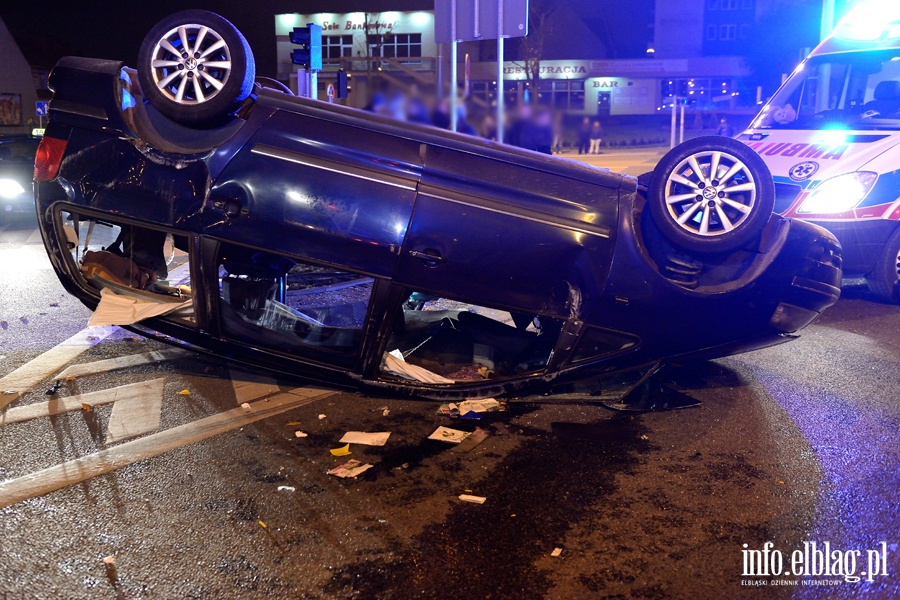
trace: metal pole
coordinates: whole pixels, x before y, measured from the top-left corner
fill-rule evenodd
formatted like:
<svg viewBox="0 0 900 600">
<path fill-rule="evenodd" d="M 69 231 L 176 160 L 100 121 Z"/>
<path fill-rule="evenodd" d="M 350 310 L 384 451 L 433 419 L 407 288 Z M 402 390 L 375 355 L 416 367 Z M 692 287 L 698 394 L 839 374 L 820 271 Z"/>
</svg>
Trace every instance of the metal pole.
<svg viewBox="0 0 900 600">
<path fill-rule="evenodd" d="M 497 99 L 496 124 L 497 141 L 502 143 L 505 137 L 504 126 L 505 101 L 504 72 L 504 61 L 503 0 L 498 0 L 497 63 L 497 83 L 496 87 Z"/>
<path fill-rule="evenodd" d="M 450 67 L 451 71 L 450 98 L 450 122 L 452 131 L 457 131 L 458 121 L 457 109 L 458 103 L 458 83 L 457 60 L 457 40 L 451 41 L 451 52 Z"/>
<path fill-rule="evenodd" d="M 437 101 L 443 99 L 444 95 L 443 72 L 443 54 L 444 44 L 442 43 L 437 44 L 438 53 L 436 69 L 437 88 L 436 89 Z"/>
<path fill-rule="evenodd" d="M 504 129 L 505 97 L 505 90 L 503 77 L 504 73 L 504 42 L 503 38 L 498 38 L 497 43 L 497 81 L 496 88 L 497 98 L 496 121 L 496 131 L 497 141 L 503 143 L 505 135 Z"/>
<path fill-rule="evenodd" d="M 686 105 L 682 104 L 680 110 L 680 126 L 679 143 L 684 143 L 685 114 L 685 106 Z"/>
<path fill-rule="evenodd" d="M 820 41 L 824 40 L 831 33 L 834 28 L 835 6 L 835 0 L 823 0 L 823 8 L 820 33 Z"/>
<path fill-rule="evenodd" d="M 451 0 L 451 30 L 452 36 L 451 45 L 450 68 L 451 75 L 450 92 L 450 126 L 452 131 L 457 131 L 457 110 L 458 94 L 457 90 L 458 84 L 457 59 L 457 25 L 456 21 L 457 17 L 456 12 L 457 7 L 456 0 Z"/>
<path fill-rule="evenodd" d="M 310 71 L 309 97 L 313 99 L 317 99 L 318 95 L 318 71 Z"/>
<path fill-rule="evenodd" d="M 674 148 L 675 144 L 676 136 L 677 107 L 677 97 L 673 97 L 672 113 L 671 115 L 670 148 Z"/>
</svg>

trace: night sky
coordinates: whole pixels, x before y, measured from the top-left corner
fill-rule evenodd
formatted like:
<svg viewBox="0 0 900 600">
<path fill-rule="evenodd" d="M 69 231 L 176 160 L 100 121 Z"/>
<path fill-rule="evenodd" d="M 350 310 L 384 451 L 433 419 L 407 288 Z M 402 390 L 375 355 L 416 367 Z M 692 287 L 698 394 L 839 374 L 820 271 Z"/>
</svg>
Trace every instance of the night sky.
<svg viewBox="0 0 900 600">
<path fill-rule="evenodd" d="M 32 65 L 52 67 L 61 56 L 74 55 L 121 60 L 134 66 L 141 41 L 152 26 L 162 18 L 177 11 L 193 8 L 211 10 L 229 19 L 240 29 L 253 50 L 259 74 L 271 76 L 275 73 L 274 15 L 281 13 L 347 12 L 357 10 L 362 3 L 369 11 L 431 9 L 434 1 L 424 0 L 368 0 L 364 2 L 345 0 L 214 0 L 149 0 L 142 2 L 131 0 L 85 0 L 77 2 L 70 0 L 1 0 L 0 15 Z"/>
</svg>

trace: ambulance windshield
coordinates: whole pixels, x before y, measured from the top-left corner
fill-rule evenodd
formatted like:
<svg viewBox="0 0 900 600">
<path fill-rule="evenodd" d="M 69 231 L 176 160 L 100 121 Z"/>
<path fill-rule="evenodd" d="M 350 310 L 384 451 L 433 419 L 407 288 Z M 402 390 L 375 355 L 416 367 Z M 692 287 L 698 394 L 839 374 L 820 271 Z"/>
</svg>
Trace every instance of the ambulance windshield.
<svg viewBox="0 0 900 600">
<path fill-rule="evenodd" d="M 752 125 L 756 128 L 815 130 L 900 130 L 900 48 L 889 50 L 849 52 L 812 57 L 798 68 L 764 108 Z"/>
</svg>

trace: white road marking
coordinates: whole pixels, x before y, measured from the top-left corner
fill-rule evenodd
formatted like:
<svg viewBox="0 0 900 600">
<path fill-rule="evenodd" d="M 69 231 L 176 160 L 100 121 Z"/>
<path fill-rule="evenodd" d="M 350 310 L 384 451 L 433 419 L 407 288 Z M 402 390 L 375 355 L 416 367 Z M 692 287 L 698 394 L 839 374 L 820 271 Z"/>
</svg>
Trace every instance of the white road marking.
<svg viewBox="0 0 900 600">
<path fill-rule="evenodd" d="M 153 432 L 159 429 L 161 412 L 163 389 L 163 379 L 157 379 L 158 386 L 153 390 L 138 396 L 122 399 L 114 403 L 107 428 L 106 444 L 110 444 Z"/>
<path fill-rule="evenodd" d="M 168 349 L 124 356 L 116 358 L 69 366 L 57 375 L 56 379 L 64 379 L 68 377 L 81 377 L 103 373 L 119 369 L 171 360 L 185 357 L 189 355 L 188 351 L 181 349 Z"/>
<path fill-rule="evenodd" d="M 236 401 L 238 405 L 255 400 L 261 397 L 278 392 L 280 389 L 274 379 L 266 376 L 258 375 L 231 369 L 229 371 L 235 393 Z"/>
<path fill-rule="evenodd" d="M 126 385 L 107 390 L 96 391 L 24 406 L 6 409 L 0 413 L 0 425 L 4 425 L 21 422 L 38 418 L 52 416 L 82 409 L 82 404 L 87 404 L 91 406 L 98 406 L 111 403 L 139 399 L 144 396 L 156 394 L 161 400 L 164 380 L 160 378 Z"/>
<path fill-rule="evenodd" d="M 95 345 L 113 333 L 118 328 L 112 327 L 84 329 L 46 352 L 0 379 L 0 392 L 12 390 L 13 394 L 0 394 L 0 409 L 4 408 L 30 390 L 39 383 L 54 374 L 89 348 Z"/>
<path fill-rule="evenodd" d="M 35 228 L 29 237 L 24 244 L 39 244 L 43 246 L 43 239 L 40 232 L 40 228 Z"/>
<path fill-rule="evenodd" d="M 21 501 L 46 494 L 126 466 L 252 423 L 311 403 L 336 392 L 315 388 L 298 388 L 251 404 L 250 410 L 239 407 L 177 427 L 163 431 L 15 479 L 0 482 L 0 509 Z"/>
</svg>

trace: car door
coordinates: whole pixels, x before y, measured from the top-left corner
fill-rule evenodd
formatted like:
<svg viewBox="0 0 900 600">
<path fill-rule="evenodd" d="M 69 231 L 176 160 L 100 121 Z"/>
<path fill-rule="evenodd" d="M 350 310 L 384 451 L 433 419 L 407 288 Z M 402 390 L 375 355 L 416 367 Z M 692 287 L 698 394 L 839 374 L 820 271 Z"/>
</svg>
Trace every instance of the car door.
<svg viewBox="0 0 900 600">
<path fill-rule="evenodd" d="M 379 376 L 384 383 L 414 380 L 416 385 L 476 387 L 491 381 L 529 377 L 559 365 L 585 325 L 579 316 L 580 303 L 601 295 L 612 259 L 618 211 L 618 176 L 569 170 L 558 162 L 523 153 L 432 146 L 427 147 L 424 173 L 406 241 L 394 279 L 395 285 L 403 289 L 403 310 L 388 322 L 390 333 Z"/>
<path fill-rule="evenodd" d="M 386 285 L 395 270 L 414 204 L 421 168 L 418 144 L 359 124 L 340 122 L 339 115 L 330 117 L 278 109 L 219 174 L 203 209 L 204 237 L 218 241 L 211 285 L 218 288 L 218 311 L 222 337 L 312 360 L 353 368 L 362 349 L 366 315 L 371 310 L 384 310 L 372 300 L 378 285 Z"/>
</svg>

